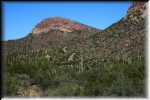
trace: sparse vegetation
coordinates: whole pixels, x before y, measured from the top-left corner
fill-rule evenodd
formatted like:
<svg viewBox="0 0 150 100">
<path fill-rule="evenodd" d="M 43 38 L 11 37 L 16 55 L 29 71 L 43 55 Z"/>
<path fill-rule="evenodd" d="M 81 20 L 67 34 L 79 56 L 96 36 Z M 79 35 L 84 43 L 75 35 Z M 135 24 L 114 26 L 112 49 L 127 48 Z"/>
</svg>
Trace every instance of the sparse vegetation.
<svg viewBox="0 0 150 100">
<path fill-rule="evenodd" d="M 96 58 L 92 60 L 93 59 L 84 59 L 83 64 L 82 66 L 81 64 L 80 57 L 78 56 L 82 56 L 78 53 L 76 57 L 77 61 L 68 62 L 64 55 L 60 54 L 63 52 L 56 51 L 54 51 L 49 55 L 53 57 L 50 61 L 43 55 L 39 55 L 39 57 L 30 57 L 25 59 L 24 60 L 22 55 L 19 55 L 14 58 L 14 56 L 8 56 L 7 63 L 7 72 L 6 70 L 7 76 L 7 87 L 7 95 L 17 95 L 18 92 L 20 88 L 25 88 L 25 83 L 22 82 L 26 81 L 26 85 L 27 83 L 39 85 L 43 90 L 48 91 L 48 96 L 144 96 L 145 71 L 144 64 L 144 58 L 130 58 L 130 60 L 121 58 L 119 59 L 110 59 L 105 61 L 101 61 L 101 60 Z M 22 80 L 18 78 L 18 76 L 25 75 L 22 79 Z M 13 59 L 16 59 L 16 62 L 13 62 Z M 54 52 L 58 52 L 57 53 L 57 55 L 52 55 L 56 53 Z M 40 51 L 43 52 L 45 51 Z M 68 57 L 67 55 L 66 58 Z"/>
</svg>

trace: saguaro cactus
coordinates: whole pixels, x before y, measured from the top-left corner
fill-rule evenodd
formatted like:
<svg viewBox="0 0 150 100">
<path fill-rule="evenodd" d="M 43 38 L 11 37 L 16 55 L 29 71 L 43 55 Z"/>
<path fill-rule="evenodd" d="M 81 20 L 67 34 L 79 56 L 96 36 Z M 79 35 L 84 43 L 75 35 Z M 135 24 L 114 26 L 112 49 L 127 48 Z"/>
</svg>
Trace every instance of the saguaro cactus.
<svg viewBox="0 0 150 100">
<path fill-rule="evenodd" d="M 68 60 L 69 62 L 74 60 L 74 57 L 76 53 L 72 53 L 69 57 Z"/>
</svg>

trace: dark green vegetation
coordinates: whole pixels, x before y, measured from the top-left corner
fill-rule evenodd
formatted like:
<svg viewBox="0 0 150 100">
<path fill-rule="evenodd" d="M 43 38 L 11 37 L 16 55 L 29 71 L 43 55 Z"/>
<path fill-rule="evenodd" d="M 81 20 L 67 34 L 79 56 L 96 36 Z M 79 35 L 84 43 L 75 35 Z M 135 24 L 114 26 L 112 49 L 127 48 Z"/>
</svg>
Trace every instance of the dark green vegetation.
<svg viewBox="0 0 150 100">
<path fill-rule="evenodd" d="M 144 91 L 145 91 L 144 87 L 145 79 L 144 62 L 144 58 L 132 58 L 124 60 L 122 58 L 115 60 L 117 59 L 111 59 L 104 61 L 102 61 L 98 59 L 89 59 L 79 60 L 79 58 L 82 55 L 78 54 L 79 57 L 76 57 L 77 61 L 69 62 L 65 61 L 67 60 L 67 55 L 62 55 L 61 52 L 55 51 L 53 51 L 53 54 L 48 53 L 53 57 L 53 59 L 49 59 L 45 58 L 45 56 L 34 57 L 30 57 L 27 59 L 24 58 L 23 55 L 19 55 L 13 58 L 9 57 L 7 62 L 7 66 L 9 66 L 6 71 L 8 76 L 7 77 L 6 83 L 8 87 L 7 94 L 10 95 L 14 96 L 18 95 L 17 92 L 19 88 L 27 88 L 31 83 L 35 84 L 40 85 L 43 89 L 48 91 L 48 96 L 144 96 Z M 13 59 L 17 61 L 13 61 L 13 60 Z"/>
<path fill-rule="evenodd" d="M 37 35 L 30 34 L 26 37 L 22 39 L 18 40 L 9 41 L 4 43 L 4 50 L 8 52 L 4 52 L 4 64 L 6 67 L 4 70 L 5 78 L 4 82 L 6 86 L 5 96 L 34 96 L 36 95 L 27 94 L 24 92 L 28 91 L 28 88 L 34 85 L 40 88 L 40 93 L 36 91 L 32 92 L 32 94 L 39 94 L 37 96 L 110 96 L 114 97 L 119 96 L 133 96 L 144 97 L 146 93 L 145 92 L 146 85 L 145 60 L 144 51 L 145 35 L 146 31 L 145 26 L 145 18 L 141 17 L 141 13 L 139 9 L 144 6 L 143 5 L 138 5 L 138 9 L 134 7 L 128 10 L 132 10 L 132 14 L 128 13 L 126 17 L 121 19 L 120 21 L 112 25 L 106 29 L 102 31 L 95 31 L 81 30 L 75 31 L 68 33 L 63 33 L 58 30 L 52 30 L 46 33 L 41 34 Z"/>
</svg>

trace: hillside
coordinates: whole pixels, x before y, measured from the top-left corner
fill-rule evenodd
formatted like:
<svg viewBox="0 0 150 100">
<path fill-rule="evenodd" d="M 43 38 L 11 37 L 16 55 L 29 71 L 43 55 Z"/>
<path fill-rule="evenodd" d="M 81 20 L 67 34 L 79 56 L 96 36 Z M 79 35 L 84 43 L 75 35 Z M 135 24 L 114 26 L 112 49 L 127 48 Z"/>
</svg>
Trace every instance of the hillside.
<svg viewBox="0 0 150 100">
<path fill-rule="evenodd" d="M 144 56 L 143 51 L 144 51 L 145 39 L 146 27 L 146 21 L 145 23 L 146 17 L 146 7 L 145 3 L 139 2 L 141 3 L 135 2 L 129 9 L 127 12 L 127 15 L 125 16 L 116 23 L 115 23 L 107 28 L 103 31 L 97 34 L 92 37 L 93 39 L 94 44 L 95 44 L 97 49 L 101 52 L 101 50 L 103 47 L 106 51 L 106 56 L 111 54 L 113 55 L 110 55 L 114 57 L 119 55 L 134 56 Z M 108 51 L 110 51 L 110 54 L 108 54 Z"/>
<path fill-rule="evenodd" d="M 4 70 L 6 78 L 4 82 L 6 86 L 4 94 L 6 96 L 84 96 L 114 96 L 112 97 L 121 96 L 135 96 L 142 97 L 146 95 L 145 90 L 146 77 L 145 68 L 145 57 L 144 52 L 145 48 L 146 22 L 146 3 L 142 2 L 135 2 L 128 10 L 127 15 L 115 23 L 104 30 L 100 30 L 81 23 L 60 17 L 55 17 L 46 19 L 42 21 L 34 27 L 31 33 L 25 37 L 21 39 L 15 40 L 11 40 L 3 42 L 4 48 L 4 66 L 6 66 Z"/>
</svg>

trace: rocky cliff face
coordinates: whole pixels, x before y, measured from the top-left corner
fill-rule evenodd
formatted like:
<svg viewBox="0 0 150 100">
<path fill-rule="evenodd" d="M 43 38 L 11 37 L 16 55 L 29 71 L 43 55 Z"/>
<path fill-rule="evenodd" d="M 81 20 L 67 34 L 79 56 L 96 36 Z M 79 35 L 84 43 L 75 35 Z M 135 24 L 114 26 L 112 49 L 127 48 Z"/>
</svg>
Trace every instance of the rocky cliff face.
<svg viewBox="0 0 150 100">
<path fill-rule="evenodd" d="M 136 3 L 132 3 L 134 4 L 128 9 L 127 14 L 124 18 L 124 20 L 128 20 L 133 22 L 136 23 L 140 22 L 140 20 L 145 19 L 146 19 L 147 13 L 146 7 L 146 3 L 142 2 L 134 2 Z"/>
</svg>

